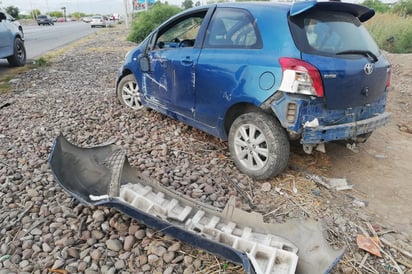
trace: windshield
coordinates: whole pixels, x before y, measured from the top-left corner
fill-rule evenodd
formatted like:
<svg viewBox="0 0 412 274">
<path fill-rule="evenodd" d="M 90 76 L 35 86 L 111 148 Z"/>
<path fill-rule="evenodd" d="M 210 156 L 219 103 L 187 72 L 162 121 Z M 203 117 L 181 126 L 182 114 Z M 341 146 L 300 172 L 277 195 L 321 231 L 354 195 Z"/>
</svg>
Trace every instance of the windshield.
<svg viewBox="0 0 412 274">
<path fill-rule="evenodd" d="M 372 55 L 378 56 L 380 52 L 378 47 L 365 28 L 356 17 L 347 13 L 327 11 L 317 11 L 305 15 L 299 18 L 291 18 L 298 28 L 291 28 L 298 32 L 294 36 L 298 47 L 304 52 L 325 55 L 331 55 L 340 54 L 344 52 L 356 54 L 358 52 L 368 52 Z M 295 37 L 301 37 L 298 39 Z"/>
</svg>

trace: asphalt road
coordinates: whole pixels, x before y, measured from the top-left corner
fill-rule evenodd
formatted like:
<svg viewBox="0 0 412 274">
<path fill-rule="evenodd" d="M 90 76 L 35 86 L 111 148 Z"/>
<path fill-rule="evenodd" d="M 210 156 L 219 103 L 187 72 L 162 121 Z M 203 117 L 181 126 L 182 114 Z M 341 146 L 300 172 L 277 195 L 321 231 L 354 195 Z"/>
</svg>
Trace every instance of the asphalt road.
<svg viewBox="0 0 412 274">
<path fill-rule="evenodd" d="M 90 24 L 82 22 L 67 22 L 65 23 L 56 23 L 52 26 L 36 26 L 38 25 L 23 26 L 25 38 L 25 44 L 27 56 L 27 62 L 28 62 L 41 56 L 52 50 L 57 49 L 78 40 L 83 37 L 100 30 L 100 28 L 91 28 Z M 0 74 L 10 68 L 6 59 L 0 59 Z"/>
</svg>

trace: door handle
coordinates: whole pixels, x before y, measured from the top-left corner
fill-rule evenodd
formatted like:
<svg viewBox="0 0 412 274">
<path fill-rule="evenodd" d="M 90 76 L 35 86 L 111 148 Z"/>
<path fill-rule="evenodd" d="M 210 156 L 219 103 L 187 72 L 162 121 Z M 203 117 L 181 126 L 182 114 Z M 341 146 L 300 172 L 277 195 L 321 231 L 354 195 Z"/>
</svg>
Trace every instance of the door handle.
<svg viewBox="0 0 412 274">
<path fill-rule="evenodd" d="M 181 64 L 185 66 L 189 66 L 193 64 L 193 60 L 188 57 L 185 57 L 187 58 L 181 60 Z"/>
</svg>

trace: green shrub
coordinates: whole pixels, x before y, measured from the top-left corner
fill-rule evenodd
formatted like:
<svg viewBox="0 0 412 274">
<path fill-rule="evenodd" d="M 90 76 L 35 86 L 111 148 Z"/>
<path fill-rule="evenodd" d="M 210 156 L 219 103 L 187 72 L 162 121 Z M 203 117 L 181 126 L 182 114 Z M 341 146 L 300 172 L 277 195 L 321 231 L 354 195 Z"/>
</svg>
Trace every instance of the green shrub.
<svg viewBox="0 0 412 274">
<path fill-rule="evenodd" d="M 31 64 L 29 64 L 30 68 L 35 68 L 47 66 L 49 65 L 49 63 L 48 59 L 44 57 L 40 57 L 40 58 L 33 60 Z"/>
<path fill-rule="evenodd" d="M 366 6 L 370 8 L 372 8 L 376 11 L 382 13 L 389 11 L 390 7 L 382 2 L 383 1 L 377 0 L 365 0 L 360 4 Z"/>
<path fill-rule="evenodd" d="M 396 53 L 412 53 L 412 18 L 397 16 L 399 15 L 386 13 L 382 14 L 378 13 L 372 19 L 365 23 L 366 27 L 376 41 L 380 48 L 389 52 Z"/>
<path fill-rule="evenodd" d="M 133 20 L 132 24 L 131 31 L 127 39 L 130 41 L 138 43 L 142 41 L 145 37 L 159 25 L 169 18 L 181 11 L 181 9 L 175 6 L 171 6 L 167 4 L 157 3 L 148 11 L 139 13 L 137 18 Z"/>
</svg>

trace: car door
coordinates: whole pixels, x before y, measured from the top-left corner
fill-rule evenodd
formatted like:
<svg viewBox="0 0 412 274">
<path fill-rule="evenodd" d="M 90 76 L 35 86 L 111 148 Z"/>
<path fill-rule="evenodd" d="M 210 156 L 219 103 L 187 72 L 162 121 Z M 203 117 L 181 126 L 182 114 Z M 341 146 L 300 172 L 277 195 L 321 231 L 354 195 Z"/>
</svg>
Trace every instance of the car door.
<svg viewBox="0 0 412 274">
<path fill-rule="evenodd" d="M 197 59 L 200 51 L 198 37 L 207 9 L 184 15 L 176 19 L 162 27 L 152 38 L 153 42 L 151 48 L 147 53 L 150 61 L 150 70 L 144 73 L 144 94 L 150 106 L 171 114 L 170 112 L 189 117 L 193 117 L 194 107 L 194 90 Z"/>
<path fill-rule="evenodd" d="M 11 37 L 9 31 L 9 30 L 7 27 L 6 16 L 4 13 L 0 12 L 0 57 L 5 57 L 5 54 L 8 54 L 9 50 L 10 52 L 10 48 L 11 40 L 10 42 Z"/>
</svg>

